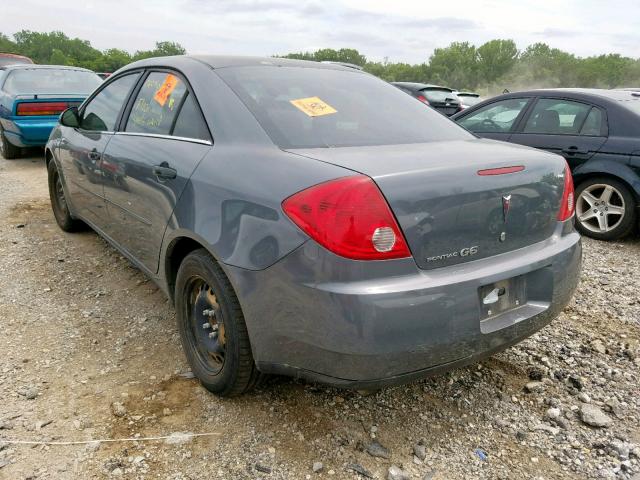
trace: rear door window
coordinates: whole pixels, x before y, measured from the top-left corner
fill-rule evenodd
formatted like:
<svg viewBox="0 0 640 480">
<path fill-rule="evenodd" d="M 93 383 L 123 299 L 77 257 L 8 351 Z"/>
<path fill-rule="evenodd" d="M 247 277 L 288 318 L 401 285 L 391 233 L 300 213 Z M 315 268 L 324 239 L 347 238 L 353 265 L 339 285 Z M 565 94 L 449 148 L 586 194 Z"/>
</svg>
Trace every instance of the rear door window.
<svg viewBox="0 0 640 480">
<path fill-rule="evenodd" d="M 507 99 L 495 102 L 479 109 L 459 121 L 462 126 L 475 133 L 505 133 L 510 132 L 514 123 L 529 101 L 526 97 L 516 99 Z"/>
<path fill-rule="evenodd" d="M 119 78 L 109 83 L 89 101 L 83 110 L 81 122 L 81 129 L 91 131 L 114 131 L 115 125 L 119 114 L 131 90 L 139 77 L 139 73 L 134 73 Z"/>
<path fill-rule="evenodd" d="M 204 119 L 192 93 L 188 93 L 185 99 L 175 122 L 174 128 L 171 135 L 179 137 L 203 140 L 210 140 L 210 135 Z"/>
<path fill-rule="evenodd" d="M 184 81 L 178 76 L 172 73 L 162 72 L 150 72 L 137 95 L 130 112 L 125 129 L 126 132 L 166 135 L 170 134 L 175 119 L 183 100 L 187 93 L 187 88 Z"/>
<path fill-rule="evenodd" d="M 591 105 L 586 104 L 563 99 L 540 98 L 537 102 L 532 111 L 524 127 L 523 133 L 566 135 L 578 135 L 591 109 Z"/>
<path fill-rule="evenodd" d="M 603 119 L 603 115 L 601 110 L 595 107 L 592 107 L 583 124 L 580 131 L 580 135 L 593 136 L 602 136 Z"/>
</svg>

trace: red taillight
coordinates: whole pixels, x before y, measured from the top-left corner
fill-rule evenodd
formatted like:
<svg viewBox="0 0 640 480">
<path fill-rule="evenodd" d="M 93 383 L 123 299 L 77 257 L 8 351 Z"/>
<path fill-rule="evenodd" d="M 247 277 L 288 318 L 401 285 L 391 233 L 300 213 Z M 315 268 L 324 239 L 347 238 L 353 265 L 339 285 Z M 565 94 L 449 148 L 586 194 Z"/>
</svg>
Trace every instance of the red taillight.
<svg viewBox="0 0 640 480">
<path fill-rule="evenodd" d="M 416 98 L 427 105 L 431 105 L 430 104 L 426 97 L 422 95 L 418 95 Z"/>
<path fill-rule="evenodd" d="M 356 260 L 380 260 L 410 257 L 411 255 L 404 237 L 386 201 L 377 186 L 369 177 L 358 175 L 338 179 L 314 186 L 297 193 L 286 199 L 282 205 L 284 211 L 294 223 L 317 242 L 337 255 Z"/>
<path fill-rule="evenodd" d="M 50 115 L 58 115 L 68 108 L 69 104 L 65 102 L 24 102 L 17 105 L 16 113 L 21 116 Z"/>
<path fill-rule="evenodd" d="M 561 203 L 557 218 L 560 221 L 565 221 L 569 219 L 573 216 L 575 209 L 575 195 L 572 175 L 569 166 L 565 165 L 563 194 Z"/>
</svg>

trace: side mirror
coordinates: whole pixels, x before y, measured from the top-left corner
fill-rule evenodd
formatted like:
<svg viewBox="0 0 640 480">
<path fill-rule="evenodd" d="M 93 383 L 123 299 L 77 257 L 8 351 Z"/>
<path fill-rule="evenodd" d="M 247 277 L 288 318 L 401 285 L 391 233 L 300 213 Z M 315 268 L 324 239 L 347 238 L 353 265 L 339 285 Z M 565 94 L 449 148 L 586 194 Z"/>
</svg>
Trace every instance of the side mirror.
<svg viewBox="0 0 640 480">
<path fill-rule="evenodd" d="M 74 106 L 67 109 L 62 113 L 59 120 L 61 125 L 74 128 L 78 128 L 80 125 L 80 119 L 79 115 L 78 108 Z"/>
</svg>

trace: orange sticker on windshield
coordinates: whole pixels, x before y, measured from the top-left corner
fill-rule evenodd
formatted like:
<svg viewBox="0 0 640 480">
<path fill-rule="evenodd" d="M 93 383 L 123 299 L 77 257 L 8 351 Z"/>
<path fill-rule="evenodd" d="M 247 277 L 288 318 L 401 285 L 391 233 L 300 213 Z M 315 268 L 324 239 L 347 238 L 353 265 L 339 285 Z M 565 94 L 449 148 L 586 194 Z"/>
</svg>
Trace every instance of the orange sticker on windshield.
<svg viewBox="0 0 640 480">
<path fill-rule="evenodd" d="M 320 116 L 336 113 L 338 111 L 317 97 L 310 97 L 306 98 L 292 100 L 289 102 L 306 114 L 311 117 Z"/>
<path fill-rule="evenodd" d="M 162 106 L 164 106 L 168 98 L 179 82 L 179 78 L 169 73 L 166 77 L 164 82 L 156 92 L 153 98 L 156 102 Z"/>
</svg>

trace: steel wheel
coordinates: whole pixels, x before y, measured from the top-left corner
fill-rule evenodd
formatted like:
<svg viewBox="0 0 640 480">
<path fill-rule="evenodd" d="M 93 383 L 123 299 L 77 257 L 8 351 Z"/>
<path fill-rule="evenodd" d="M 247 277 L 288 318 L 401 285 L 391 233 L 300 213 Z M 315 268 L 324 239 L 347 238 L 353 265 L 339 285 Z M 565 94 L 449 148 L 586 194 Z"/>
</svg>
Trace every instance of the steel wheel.
<svg viewBox="0 0 640 480">
<path fill-rule="evenodd" d="M 68 215 L 68 209 L 61 179 L 59 174 L 56 172 L 54 175 L 54 193 L 55 191 L 54 200 L 54 208 L 63 216 Z"/>
<path fill-rule="evenodd" d="M 189 319 L 189 340 L 194 348 L 199 362 L 209 375 L 217 375 L 224 368 L 226 348 L 225 329 L 222 314 L 218 300 L 212 289 L 205 280 L 199 277 L 193 277 L 187 286 L 188 300 L 185 304 L 186 314 Z"/>
<path fill-rule="evenodd" d="M 576 206 L 576 216 L 582 227 L 590 232 L 599 233 L 607 233 L 617 228 L 623 220 L 626 210 L 626 206 L 624 197 L 620 191 L 612 185 L 597 183 L 587 187 L 578 195 Z"/>
</svg>

